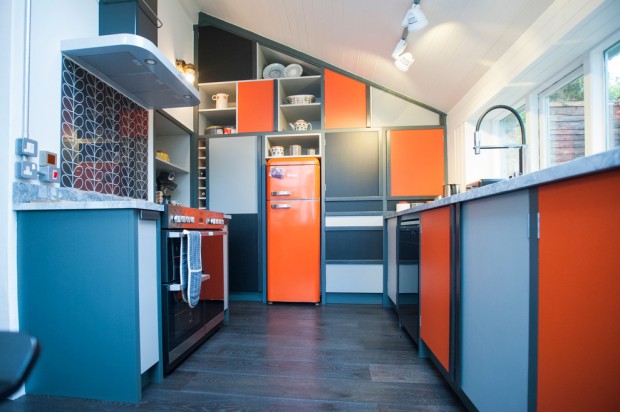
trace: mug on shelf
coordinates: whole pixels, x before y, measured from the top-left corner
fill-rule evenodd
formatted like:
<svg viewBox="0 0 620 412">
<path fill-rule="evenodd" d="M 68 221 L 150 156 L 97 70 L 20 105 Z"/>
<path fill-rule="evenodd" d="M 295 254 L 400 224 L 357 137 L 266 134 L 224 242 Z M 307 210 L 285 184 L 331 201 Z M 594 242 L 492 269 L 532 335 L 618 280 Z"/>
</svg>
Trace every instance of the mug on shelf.
<svg viewBox="0 0 620 412">
<path fill-rule="evenodd" d="M 283 146 L 273 146 L 270 148 L 271 156 L 278 157 L 283 156 L 284 154 L 284 150 Z"/>
<path fill-rule="evenodd" d="M 299 145 L 293 145 L 289 146 L 289 155 L 294 156 L 300 156 L 301 154 L 301 146 Z"/>
<path fill-rule="evenodd" d="M 218 109 L 226 109 L 228 106 L 228 99 L 229 95 L 224 93 L 218 93 L 214 95 L 213 94 L 212 98 L 215 102 L 215 108 Z"/>
</svg>

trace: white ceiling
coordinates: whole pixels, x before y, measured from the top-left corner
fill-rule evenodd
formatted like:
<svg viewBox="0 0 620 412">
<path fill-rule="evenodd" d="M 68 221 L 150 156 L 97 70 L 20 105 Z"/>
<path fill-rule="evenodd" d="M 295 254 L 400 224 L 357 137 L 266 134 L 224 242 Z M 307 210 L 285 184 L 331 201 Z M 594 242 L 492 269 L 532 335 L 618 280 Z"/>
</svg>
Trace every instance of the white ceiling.
<svg viewBox="0 0 620 412">
<path fill-rule="evenodd" d="M 195 0 L 202 12 L 240 27 L 311 56 L 447 113 L 554 0 L 421 0 L 421 7 L 429 21 L 428 26 L 421 31 L 409 34 L 407 50 L 413 53 L 415 61 L 408 72 L 404 73 L 395 68 L 391 54 L 402 33 L 401 21 L 414 0 Z"/>
</svg>

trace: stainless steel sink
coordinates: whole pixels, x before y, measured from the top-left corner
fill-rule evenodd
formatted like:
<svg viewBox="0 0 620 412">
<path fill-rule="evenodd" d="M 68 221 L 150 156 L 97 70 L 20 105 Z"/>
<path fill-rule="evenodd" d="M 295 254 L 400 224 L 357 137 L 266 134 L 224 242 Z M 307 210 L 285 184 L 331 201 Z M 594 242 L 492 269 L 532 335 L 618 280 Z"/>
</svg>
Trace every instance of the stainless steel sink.
<svg viewBox="0 0 620 412">
<path fill-rule="evenodd" d="M 466 185 L 467 190 L 484 186 L 492 184 L 506 179 L 481 179 L 479 180 Z"/>
</svg>

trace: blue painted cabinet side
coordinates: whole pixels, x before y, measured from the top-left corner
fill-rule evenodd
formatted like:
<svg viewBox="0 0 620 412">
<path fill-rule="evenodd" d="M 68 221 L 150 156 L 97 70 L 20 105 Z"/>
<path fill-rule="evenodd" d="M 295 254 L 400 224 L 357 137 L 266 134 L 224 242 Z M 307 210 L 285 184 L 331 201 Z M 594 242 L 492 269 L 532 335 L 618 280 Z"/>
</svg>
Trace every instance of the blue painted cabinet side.
<svg viewBox="0 0 620 412">
<path fill-rule="evenodd" d="M 18 237 L 17 250 L 20 329 L 36 336 L 41 342 L 41 355 L 26 385 L 27 393 L 135 402 L 141 398 L 137 258 L 137 212 L 131 209 L 89 210 L 30 211 L 18 212 Z"/>
</svg>

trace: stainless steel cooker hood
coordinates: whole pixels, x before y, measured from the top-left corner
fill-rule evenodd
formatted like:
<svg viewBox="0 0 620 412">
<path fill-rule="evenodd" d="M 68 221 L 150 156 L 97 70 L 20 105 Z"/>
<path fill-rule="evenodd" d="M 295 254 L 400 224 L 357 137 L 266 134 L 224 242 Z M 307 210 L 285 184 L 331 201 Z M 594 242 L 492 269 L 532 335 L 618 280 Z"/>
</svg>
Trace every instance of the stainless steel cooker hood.
<svg viewBox="0 0 620 412">
<path fill-rule="evenodd" d="M 140 105 L 148 109 L 154 109 L 197 106 L 200 102 L 198 92 L 152 42 L 138 35 L 122 33 L 118 34 L 106 35 L 90 38 L 61 41 L 61 50 L 65 57 L 73 61 Z"/>
</svg>

